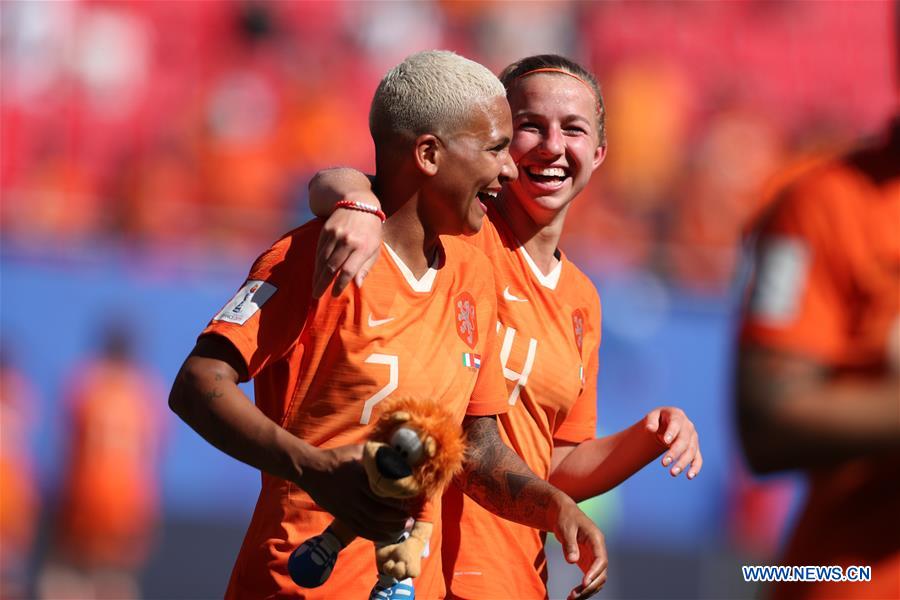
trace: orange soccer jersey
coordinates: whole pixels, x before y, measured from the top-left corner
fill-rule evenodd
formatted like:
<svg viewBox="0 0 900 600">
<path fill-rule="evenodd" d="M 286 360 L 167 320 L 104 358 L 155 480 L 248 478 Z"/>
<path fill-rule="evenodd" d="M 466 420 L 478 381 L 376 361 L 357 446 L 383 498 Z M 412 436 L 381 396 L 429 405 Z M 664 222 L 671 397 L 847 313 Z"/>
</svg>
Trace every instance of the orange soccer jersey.
<svg viewBox="0 0 900 600">
<path fill-rule="evenodd" d="M 493 209 L 480 234 L 467 239 L 484 250 L 493 264 L 499 321 L 496 325 L 509 411 L 499 419 L 502 437 L 540 478 L 548 479 L 554 440 L 577 443 L 594 437 L 596 422 L 596 386 L 601 315 L 598 294 L 589 279 L 561 254 L 557 268 L 547 276 L 543 275 L 500 217 Z M 453 487 L 444 496 L 445 573 L 453 596 L 463 598 L 533 598 L 546 596 L 546 566 L 542 534 L 534 529 L 498 518 Z"/>
<path fill-rule="evenodd" d="M 900 142 L 895 130 L 891 147 L 864 150 L 805 173 L 780 199 L 760 226 L 758 268 L 742 332 L 742 341 L 808 356 L 830 366 L 838 377 L 886 377 L 890 367 L 889 336 L 897 333 L 900 305 Z M 812 473 L 808 500 L 783 560 L 785 565 L 872 566 L 871 583 L 785 583 L 776 588 L 776 598 L 896 598 L 900 592 L 900 519 L 896 516 L 900 500 L 900 458 L 896 454 L 854 460 Z"/>
<path fill-rule="evenodd" d="M 163 431 L 162 415 L 157 403 L 162 394 L 155 380 L 135 365 L 121 361 L 98 359 L 82 367 L 70 390 L 71 440 L 68 452 L 68 468 L 62 492 L 59 528 L 60 542 L 67 559 L 86 566 L 112 566 L 132 568 L 141 564 L 148 554 L 158 514 L 159 483 L 157 470 Z"/>
<path fill-rule="evenodd" d="M 384 400 L 392 396 L 432 398 L 447 407 L 461 421 L 465 415 L 492 415 L 506 411 L 505 395 L 495 341 L 496 305 L 490 266 L 482 252 L 454 239 L 443 240 L 443 261 L 418 280 L 386 245 L 362 288 L 352 287 L 334 300 L 327 291 L 320 301 L 311 300 L 312 269 L 321 223 L 315 220 L 285 236 L 255 262 L 246 283 L 203 332 L 223 335 L 240 351 L 255 382 L 256 403 L 269 418 L 308 442 L 322 449 L 364 442 Z M 306 539 L 321 532 L 333 519 L 292 483 L 263 474 L 261 493 L 229 584 L 227 597 L 367 598 L 377 577 L 372 543 L 359 538 L 342 551 L 330 579 L 322 586 L 312 590 L 298 589 L 287 573 L 287 558 Z M 421 576 L 415 580 L 417 594 L 424 599 L 444 596 L 440 554 L 440 519 L 435 517 L 435 530 Z M 440 515 L 439 498 L 434 512 Z"/>
</svg>

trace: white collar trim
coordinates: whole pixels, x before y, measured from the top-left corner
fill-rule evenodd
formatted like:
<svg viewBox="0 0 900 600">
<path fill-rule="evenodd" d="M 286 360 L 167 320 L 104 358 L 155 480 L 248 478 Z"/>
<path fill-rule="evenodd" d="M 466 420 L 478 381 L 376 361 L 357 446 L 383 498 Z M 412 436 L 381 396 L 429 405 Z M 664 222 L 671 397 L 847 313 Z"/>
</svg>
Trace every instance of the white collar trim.
<svg viewBox="0 0 900 600">
<path fill-rule="evenodd" d="M 544 287 L 555 290 L 560 279 L 562 264 L 561 258 L 549 274 L 544 275 L 528 253 L 524 246 L 520 244 L 519 249 L 524 257 L 532 272 L 540 284 Z"/>
<path fill-rule="evenodd" d="M 386 242 L 383 242 L 384 246 L 411 288 L 414 292 L 423 293 L 431 292 L 437 272 L 436 267 L 439 261 L 440 251 L 436 253 L 434 261 L 425 273 L 420 279 L 416 279 L 412 272 L 404 262 Z"/>
</svg>

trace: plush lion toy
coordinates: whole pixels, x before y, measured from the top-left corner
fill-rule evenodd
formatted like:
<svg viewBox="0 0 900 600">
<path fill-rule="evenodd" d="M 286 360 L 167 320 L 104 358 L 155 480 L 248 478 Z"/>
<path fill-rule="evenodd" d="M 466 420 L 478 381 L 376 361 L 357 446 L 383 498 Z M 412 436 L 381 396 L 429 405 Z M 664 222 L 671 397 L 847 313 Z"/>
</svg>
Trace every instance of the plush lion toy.
<svg viewBox="0 0 900 600">
<path fill-rule="evenodd" d="M 376 563 L 381 576 L 371 596 L 378 597 L 377 591 L 396 585 L 409 586 L 407 591 L 414 593 L 411 585 L 402 580 L 420 575 L 422 556 L 433 531 L 433 524 L 420 518 L 429 499 L 438 495 L 461 468 L 465 446 L 461 427 L 445 409 L 432 401 L 401 399 L 387 402 L 364 448 L 362 461 L 371 489 L 379 496 L 398 499 L 418 499 L 419 508 L 415 513 L 416 519 L 411 529 L 401 535 L 396 543 L 376 546 Z M 311 588 L 321 586 L 329 577 L 340 551 L 356 538 L 356 533 L 343 523 L 336 519 L 323 533 L 306 541 L 292 553 L 288 565 L 292 579 L 302 587 Z"/>
</svg>

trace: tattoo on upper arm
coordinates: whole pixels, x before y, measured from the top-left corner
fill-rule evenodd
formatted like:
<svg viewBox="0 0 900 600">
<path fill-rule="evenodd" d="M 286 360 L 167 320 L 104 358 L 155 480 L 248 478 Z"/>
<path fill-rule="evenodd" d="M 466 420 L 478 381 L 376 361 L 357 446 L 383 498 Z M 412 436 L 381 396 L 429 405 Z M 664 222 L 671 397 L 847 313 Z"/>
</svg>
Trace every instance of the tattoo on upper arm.
<svg viewBox="0 0 900 600">
<path fill-rule="evenodd" d="M 211 390 L 205 390 L 202 396 L 205 402 L 210 402 L 219 398 L 223 397 L 223 393 L 220 389 L 216 388 Z"/>
</svg>

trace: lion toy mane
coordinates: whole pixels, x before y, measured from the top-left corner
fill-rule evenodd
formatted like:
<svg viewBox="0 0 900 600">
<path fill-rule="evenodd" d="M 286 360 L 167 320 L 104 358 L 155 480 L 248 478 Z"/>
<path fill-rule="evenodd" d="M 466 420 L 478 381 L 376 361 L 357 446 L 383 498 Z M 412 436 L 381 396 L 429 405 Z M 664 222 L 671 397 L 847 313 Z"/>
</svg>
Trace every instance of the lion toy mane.
<svg viewBox="0 0 900 600">
<path fill-rule="evenodd" d="M 423 552 L 433 532 L 433 523 L 423 519 L 424 508 L 430 499 L 439 495 L 454 476 L 461 470 L 465 446 L 461 425 L 441 406 L 434 401 L 405 398 L 386 402 L 378 420 L 374 425 L 369 439 L 364 446 L 362 462 L 372 491 L 382 497 L 414 501 L 413 515 L 415 520 L 411 529 L 403 532 L 394 544 L 376 544 L 376 562 L 380 577 L 378 585 L 389 587 L 392 579 L 397 582 L 420 575 Z M 325 582 L 333 569 L 339 551 L 357 537 L 354 531 L 336 519 L 323 533 L 308 540 L 293 552 L 289 561 L 289 570 L 294 581 L 304 588 L 317 587 Z"/>
</svg>

